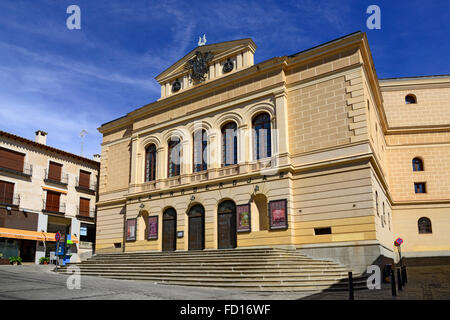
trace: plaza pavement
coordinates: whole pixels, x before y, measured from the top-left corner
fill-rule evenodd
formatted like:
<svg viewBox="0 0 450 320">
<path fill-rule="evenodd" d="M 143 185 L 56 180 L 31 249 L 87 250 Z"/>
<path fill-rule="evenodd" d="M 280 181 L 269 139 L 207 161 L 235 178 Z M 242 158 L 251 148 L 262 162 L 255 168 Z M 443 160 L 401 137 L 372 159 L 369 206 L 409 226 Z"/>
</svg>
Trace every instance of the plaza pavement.
<svg viewBox="0 0 450 320">
<path fill-rule="evenodd" d="M 331 292 L 313 293 L 291 292 L 271 293 L 247 292 L 236 290 L 174 286 L 170 285 L 161 285 L 148 281 L 117 280 L 90 276 L 81 276 L 81 289 L 69 290 L 66 285 L 68 275 L 58 274 L 51 271 L 53 267 L 46 265 L 31 265 L 13 266 L 0 266 L 0 300 L 76 300 L 81 299 L 86 300 L 294 300 L 298 299 L 311 300 L 348 300 L 348 292 Z M 450 266 L 432 266 L 428 267 L 408 267 L 408 282 L 403 291 L 397 292 L 397 297 L 392 298 L 390 284 L 383 284 L 381 290 L 363 290 L 355 291 L 355 300 L 431 300 L 450 300 Z"/>
</svg>

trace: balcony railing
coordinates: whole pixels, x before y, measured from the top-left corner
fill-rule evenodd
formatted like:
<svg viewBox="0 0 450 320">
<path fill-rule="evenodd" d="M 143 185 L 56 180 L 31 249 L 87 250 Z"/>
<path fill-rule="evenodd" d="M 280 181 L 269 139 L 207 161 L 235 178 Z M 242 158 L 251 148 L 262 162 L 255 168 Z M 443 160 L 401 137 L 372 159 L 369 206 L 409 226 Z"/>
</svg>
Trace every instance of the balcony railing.
<svg viewBox="0 0 450 320">
<path fill-rule="evenodd" d="M 16 174 L 27 177 L 31 177 L 32 176 L 33 168 L 32 164 L 19 162 L 8 159 L 2 159 L 2 164 L 0 167 L 0 171 Z"/>
<path fill-rule="evenodd" d="M 0 205 L 4 205 L 19 206 L 20 204 L 20 196 L 19 194 L 4 192 L 2 193 L 0 193 Z"/>
<path fill-rule="evenodd" d="M 69 175 L 63 172 L 62 172 L 59 181 L 57 178 L 50 176 L 49 175 L 49 171 L 48 169 L 44 169 L 45 171 L 45 176 L 44 181 L 52 183 L 54 183 L 62 185 L 67 186 L 68 184 Z"/>
<path fill-rule="evenodd" d="M 81 210 L 79 206 L 77 206 L 77 215 L 83 217 L 94 218 L 95 216 L 95 210 Z"/>
<path fill-rule="evenodd" d="M 45 200 L 43 200 L 43 211 L 51 212 L 56 213 L 65 214 L 66 208 L 66 204 L 64 203 L 52 202 L 48 202 Z"/>
<path fill-rule="evenodd" d="M 79 177 L 76 177 L 76 189 L 80 189 L 81 191 L 88 191 L 95 192 L 97 189 L 97 181 L 90 181 L 89 185 L 86 185 L 80 184 L 80 180 Z"/>
</svg>

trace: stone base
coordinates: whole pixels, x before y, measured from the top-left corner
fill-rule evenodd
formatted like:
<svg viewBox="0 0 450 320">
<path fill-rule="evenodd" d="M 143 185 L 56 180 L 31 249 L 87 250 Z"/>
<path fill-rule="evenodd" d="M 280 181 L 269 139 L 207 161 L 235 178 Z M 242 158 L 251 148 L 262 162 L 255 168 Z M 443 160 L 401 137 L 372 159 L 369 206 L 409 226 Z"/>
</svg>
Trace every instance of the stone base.
<svg viewBox="0 0 450 320">
<path fill-rule="evenodd" d="M 366 272 L 369 265 L 379 265 L 382 271 L 385 264 L 393 264 L 395 257 L 393 252 L 376 242 L 370 241 L 360 241 L 356 242 L 329 243 L 323 244 L 303 245 L 297 246 L 297 249 L 300 253 L 312 258 L 330 260 L 338 263 L 353 271 L 356 274 L 362 274 Z"/>
</svg>

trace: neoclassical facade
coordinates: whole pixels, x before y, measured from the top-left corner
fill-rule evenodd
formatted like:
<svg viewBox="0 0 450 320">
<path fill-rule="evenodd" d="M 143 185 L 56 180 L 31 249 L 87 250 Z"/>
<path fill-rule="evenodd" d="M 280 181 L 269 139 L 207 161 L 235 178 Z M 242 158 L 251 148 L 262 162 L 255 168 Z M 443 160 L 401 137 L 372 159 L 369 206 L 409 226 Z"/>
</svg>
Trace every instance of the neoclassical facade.
<svg viewBox="0 0 450 320">
<path fill-rule="evenodd" d="M 449 158 L 450 117 L 445 97 L 450 95 L 450 81 L 448 77 L 378 80 L 365 33 L 357 32 L 305 51 L 254 64 L 255 44 L 250 38 L 197 47 L 155 78 L 161 86 L 161 98 L 99 128 L 103 136 L 99 189 L 96 252 L 122 252 L 227 249 L 249 247 L 274 246 L 294 248 L 310 256 L 333 259 L 358 271 L 373 263 L 382 264 L 397 257 L 393 242 L 400 235 L 405 241 L 403 253 L 410 256 L 450 254 L 450 239 L 439 227 L 440 223 L 450 226 L 444 212 L 450 212 L 449 179 L 440 182 L 437 188 L 432 180 L 449 174 L 434 166 L 437 154 Z M 413 105 L 412 96 L 425 108 L 436 96 L 440 97 L 426 117 L 414 112 L 414 120 L 408 121 L 410 113 L 402 104 Z M 418 182 L 406 169 L 420 168 L 417 159 L 429 170 Z M 428 222 L 430 218 L 434 228 L 431 237 L 424 240 L 418 233 L 419 224 L 424 231 Z M 438 249 L 433 243 L 437 238 L 444 240 Z M 425 188 L 426 196 L 417 194 Z"/>
</svg>

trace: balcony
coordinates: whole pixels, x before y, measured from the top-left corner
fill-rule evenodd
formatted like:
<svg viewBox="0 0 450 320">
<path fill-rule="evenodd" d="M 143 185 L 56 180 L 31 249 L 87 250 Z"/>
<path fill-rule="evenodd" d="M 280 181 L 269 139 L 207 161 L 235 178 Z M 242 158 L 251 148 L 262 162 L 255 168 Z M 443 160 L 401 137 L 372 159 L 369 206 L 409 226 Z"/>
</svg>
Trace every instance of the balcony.
<svg viewBox="0 0 450 320">
<path fill-rule="evenodd" d="M 27 163 L 23 163 L 7 159 L 3 159 L 2 161 L 2 165 L 0 167 L 0 173 L 3 173 L 2 172 L 16 175 L 21 176 L 26 178 L 30 178 L 32 176 L 33 168 L 32 164 Z"/>
<path fill-rule="evenodd" d="M 90 181 L 89 184 L 85 184 L 81 183 L 80 185 L 80 181 L 79 177 L 76 177 L 76 183 L 75 188 L 78 192 L 82 192 L 94 195 L 97 189 L 97 182 L 95 181 Z"/>
<path fill-rule="evenodd" d="M 66 204 L 65 203 L 51 202 L 50 201 L 48 202 L 45 200 L 43 200 L 43 212 L 47 213 L 51 213 L 59 215 L 65 215 L 66 208 Z"/>
<path fill-rule="evenodd" d="M 61 173 L 60 176 L 60 177 L 49 175 L 49 170 L 47 169 L 45 169 L 44 181 L 47 183 L 57 184 L 64 187 L 67 187 L 68 183 L 69 175 L 65 173 Z"/>
<path fill-rule="evenodd" d="M 81 220 L 90 221 L 94 221 L 95 214 L 95 210 L 81 210 L 79 205 L 78 207 L 77 205 L 77 213 L 76 217 L 80 219 Z"/>
<path fill-rule="evenodd" d="M 220 177 L 232 176 L 240 174 L 240 167 L 237 163 L 236 165 L 223 166 L 217 170 L 217 177 L 222 178 Z"/>
<path fill-rule="evenodd" d="M 9 206 L 14 206 L 18 207 L 20 204 L 20 196 L 19 194 L 3 192 L 3 193 L 0 194 L 0 205 Z"/>
<path fill-rule="evenodd" d="M 206 169 L 205 171 L 195 172 L 190 175 L 190 183 L 196 183 L 208 180 L 209 179 L 208 175 L 208 171 Z"/>
</svg>

